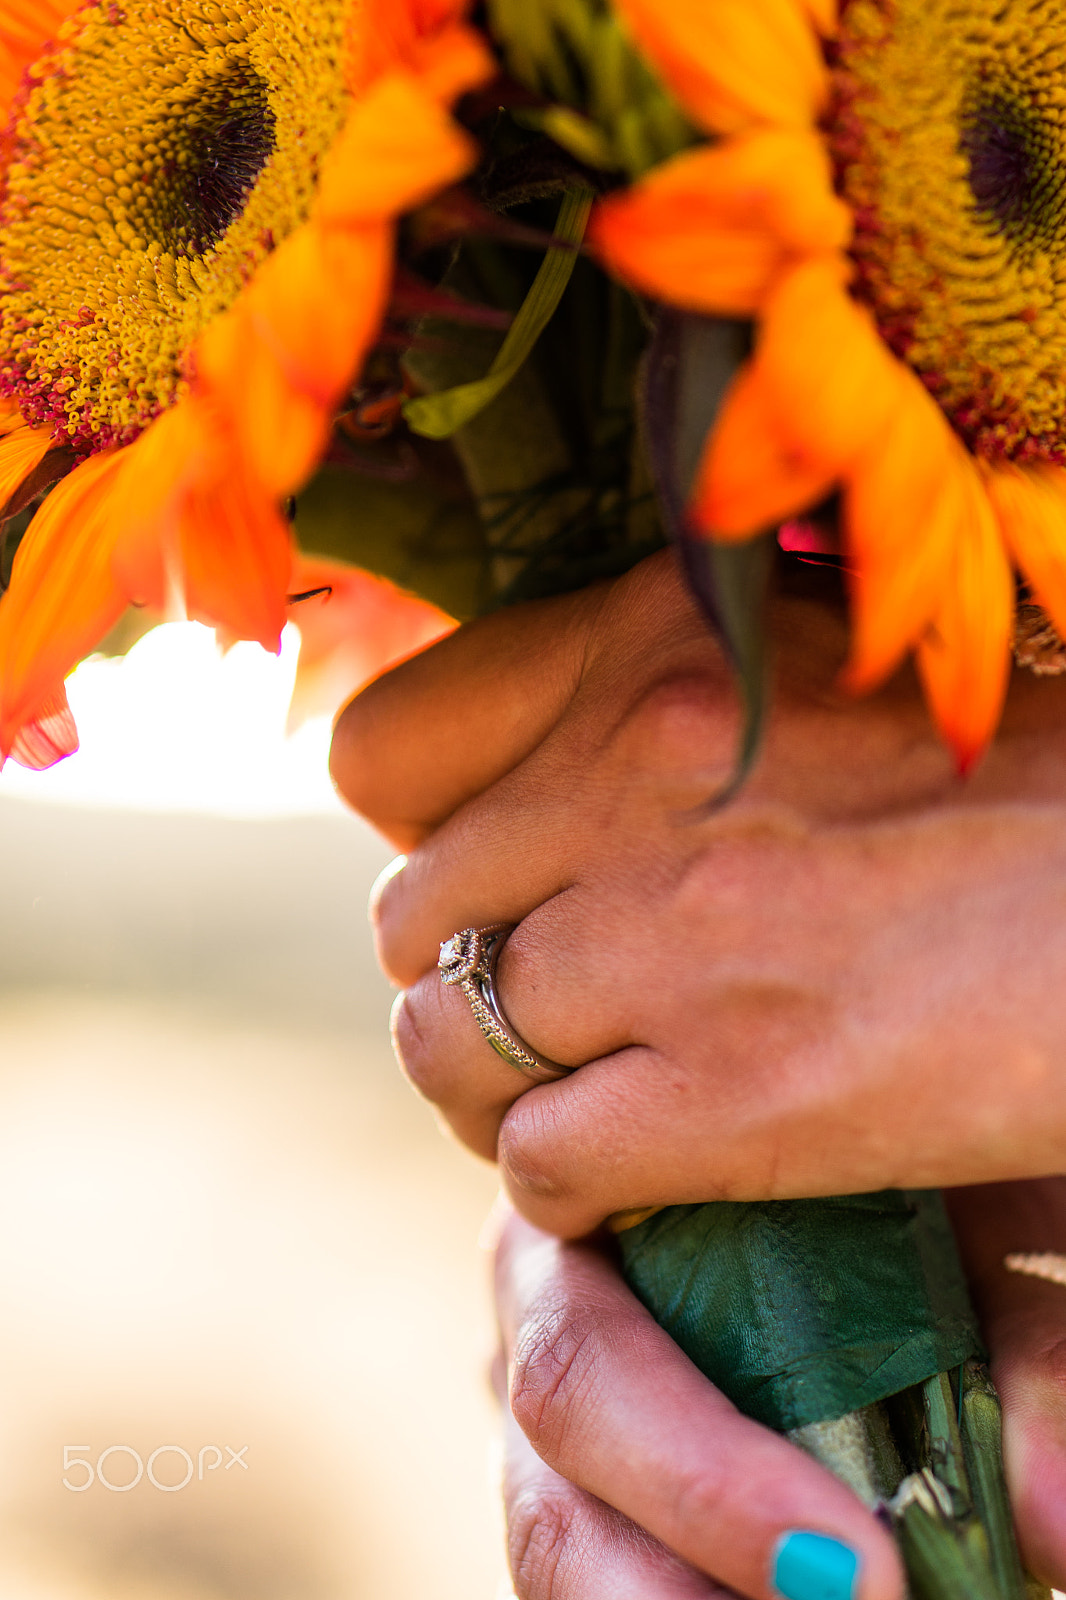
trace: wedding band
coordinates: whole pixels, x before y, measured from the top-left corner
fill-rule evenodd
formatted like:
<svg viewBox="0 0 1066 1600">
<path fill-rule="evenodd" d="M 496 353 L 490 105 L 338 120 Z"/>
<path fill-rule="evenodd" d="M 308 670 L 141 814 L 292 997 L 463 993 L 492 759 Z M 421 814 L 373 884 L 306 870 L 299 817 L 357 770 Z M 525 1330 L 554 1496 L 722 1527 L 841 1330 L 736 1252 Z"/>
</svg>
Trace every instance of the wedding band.
<svg viewBox="0 0 1066 1600">
<path fill-rule="evenodd" d="M 517 1035 L 504 1013 L 496 987 L 496 965 L 500 953 L 514 925 L 499 924 L 480 929 L 470 928 L 460 931 L 441 944 L 438 966 L 442 983 L 449 986 L 458 986 L 467 998 L 478 1026 L 494 1050 L 510 1064 L 538 1082 L 555 1081 L 575 1070 L 543 1058 Z"/>
</svg>

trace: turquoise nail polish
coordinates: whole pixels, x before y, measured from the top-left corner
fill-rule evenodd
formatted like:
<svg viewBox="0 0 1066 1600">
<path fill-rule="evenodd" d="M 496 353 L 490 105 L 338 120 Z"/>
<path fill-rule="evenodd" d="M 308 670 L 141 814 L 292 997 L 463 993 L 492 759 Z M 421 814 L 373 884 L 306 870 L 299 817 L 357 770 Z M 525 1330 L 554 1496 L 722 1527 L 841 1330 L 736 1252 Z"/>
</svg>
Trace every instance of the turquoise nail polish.
<svg viewBox="0 0 1066 1600">
<path fill-rule="evenodd" d="M 846 1545 L 828 1536 L 804 1531 L 793 1531 L 784 1535 L 777 1546 L 773 1574 L 774 1587 L 784 1600 L 854 1600 L 859 1563 L 856 1553 Z"/>
</svg>

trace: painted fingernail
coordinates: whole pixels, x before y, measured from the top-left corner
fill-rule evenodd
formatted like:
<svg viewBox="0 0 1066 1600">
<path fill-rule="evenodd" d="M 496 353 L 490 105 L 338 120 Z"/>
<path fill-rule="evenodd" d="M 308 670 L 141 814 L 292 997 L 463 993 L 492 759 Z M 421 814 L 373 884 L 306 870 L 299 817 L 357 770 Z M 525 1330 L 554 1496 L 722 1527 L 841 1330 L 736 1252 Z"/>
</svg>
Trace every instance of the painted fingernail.
<svg viewBox="0 0 1066 1600">
<path fill-rule="evenodd" d="M 793 1531 L 783 1535 L 776 1548 L 773 1575 L 775 1590 L 785 1600 L 855 1600 L 860 1559 L 850 1547 L 831 1537 L 806 1531 Z"/>
</svg>

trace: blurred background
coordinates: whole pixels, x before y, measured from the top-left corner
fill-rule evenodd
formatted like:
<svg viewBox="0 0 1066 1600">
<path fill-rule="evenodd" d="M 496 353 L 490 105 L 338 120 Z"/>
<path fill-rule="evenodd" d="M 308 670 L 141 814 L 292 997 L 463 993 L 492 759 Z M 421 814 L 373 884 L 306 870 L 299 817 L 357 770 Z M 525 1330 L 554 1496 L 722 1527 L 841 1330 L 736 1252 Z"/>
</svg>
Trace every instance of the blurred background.
<svg viewBox="0 0 1066 1600">
<path fill-rule="evenodd" d="M 365 914 L 367 891 L 390 852 L 334 799 L 325 770 L 329 727 L 320 719 L 286 740 L 283 729 L 297 646 L 290 629 L 279 661 L 246 644 L 221 657 L 206 629 L 173 623 L 146 635 L 125 658 L 86 662 L 69 685 L 83 750 L 45 774 L 5 767 L 0 788 L 0 1597 L 24 1600 L 493 1600 L 503 1571 L 490 1461 L 493 1420 L 486 1375 L 492 1345 L 485 1254 L 477 1241 L 495 1192 L 493 1172 L 446 1141 L 393 1066 L 386 1032 L 391 993 L 375 968 Z"/>
</svg>

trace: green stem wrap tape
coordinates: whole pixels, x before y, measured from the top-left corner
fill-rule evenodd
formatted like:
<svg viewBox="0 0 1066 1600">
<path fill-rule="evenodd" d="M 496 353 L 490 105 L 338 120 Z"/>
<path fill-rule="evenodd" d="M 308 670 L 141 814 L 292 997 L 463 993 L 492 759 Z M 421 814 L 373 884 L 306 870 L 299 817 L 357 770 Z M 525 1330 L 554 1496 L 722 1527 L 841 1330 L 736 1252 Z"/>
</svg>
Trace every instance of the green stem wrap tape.
<svg viewBox="0 0 1066 1600">
<path fill-rule="evenodd" d="M 640 1299 L 706 1376 L 749 1416 L 781 1432 L 846 1415 L 954 1367 L 981 1350 L 981 1341 L 949 1222 L 938 1191 L 886 1191 L 878 1194 L 813 1200 L 706 1204 L 668 1207 L 617 1235 L 625 1276 Z"/>
</svg>

